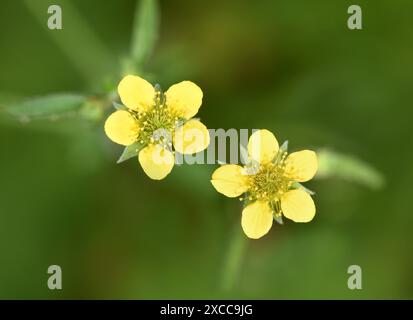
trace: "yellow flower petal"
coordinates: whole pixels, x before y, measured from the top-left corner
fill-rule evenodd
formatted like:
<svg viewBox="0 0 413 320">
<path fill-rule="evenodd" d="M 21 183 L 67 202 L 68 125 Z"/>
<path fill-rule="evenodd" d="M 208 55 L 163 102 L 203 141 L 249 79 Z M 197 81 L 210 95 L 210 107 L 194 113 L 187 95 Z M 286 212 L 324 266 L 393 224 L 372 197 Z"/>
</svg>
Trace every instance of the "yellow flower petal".
<svg viewBox="0 0 413 320">
<path fill-rule="evenodd" d="M 174 157 L 172 153 L 159 145 L 149 145 L 140 151 L 138 158 L 141 165 L 145 173 L 152 179 L 156 180 L 160 180 L 166 177 L 171 171 L 174 165 Z"/>
<path fill-rule="evenodd" d="M 245 208 L 242 213 L 242 217 L 241 224 L 243 229 L 245 233 L 249 238 L 256 239 L 260 238 L 266 234 L 271 228 L 273 221 L 273 215 L 272 211 L 267 202 L 263 201 L 256 201 Z"/>
<path fill-rule="evenodd" d="M 279 149 L 279 145 L 277 140 L 271 132 L 267 130 L 258 130 L 253 133 L 249 139 L 248 146 L 248 154 L 250 158 L 261 163 L 267 163 L 272 161 L 276 155 Z"/>
<path fill-rule="evenodd" d="M 314 202 L 311 197 L 308 193 L 304 191 L 299 189 L 295 189 L 287 192 L 281 197 L 281 208 L 285 217 L 292 220 L 296 222 L 309 222 L 314 218 L 316 210 Z"/>
<path fill-rule="evenodd" d="M 104 127 L 106 135 L 114 142 L 122 145 L 127 146 L 135 142 L 138 136 L 139 129 L 138 124 L 131 114 L 124 110 L 120 110 L 111 114 L 106 121 Z"/>
<path fill-rule="evenodd" d="M 202 103 L 202 99 L 203 95 L 202 90 L 194 83 L 190 81 L 183 81 L 179 83 L 172 85 L 165 93 L 167 106 L 178 113 L 181 116 L 187 119 L 192 118 L 198 111 Z"/>
<path fill-rule="evenodd" d="M 182 126 L 176 129 L 174 135 L 174 146 L 177 151 L 182 154 L 192 154 L 197 153 L 207 148 L 210 142 L 210 136 L 208 130 L 204 124 L 197 120 L 192 119 L 187 122 Z"/>
<path fill-rule="evenodd" d="M 228 197 L 235 197 L 239 196 L 248 190 L 248 176 L 241 173 L 243 169 L 241 166 L 235 165 L 229 164 L 231 165 L 224 165 L 217 169 L 215 171 L 212 176 L 211 182 L 215 189 L 219 192 L 223 194 Z"/>
<path fill-rule="evenodd" d="M 154 105 L 155 91 L 154 87 L 147 81 L 140 77 L 131 75 L 126 75 L 121 81 L 118 86 L 118 92 L 121 99 L 122 103 L 130 109 L 142 112 Z"/>
<path fill-rule="evenodd" d="M 287 157 L 286 162 L 286 173 L 293 179 L 299 182 L 304 182 L 309 180 L 313 178 L 317 171 L 318 167 L 317 155 L 314 151 L 306 150 L 301 151 L 292 153 Z"/>
</svg>

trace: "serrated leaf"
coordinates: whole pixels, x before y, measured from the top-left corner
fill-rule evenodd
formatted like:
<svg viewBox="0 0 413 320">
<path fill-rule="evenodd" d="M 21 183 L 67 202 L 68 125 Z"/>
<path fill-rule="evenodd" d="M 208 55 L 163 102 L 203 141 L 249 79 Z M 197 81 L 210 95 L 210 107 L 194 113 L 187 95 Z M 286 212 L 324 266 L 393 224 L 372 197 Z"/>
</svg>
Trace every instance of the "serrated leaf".
<svg viewBox="0 0 413 320">
<path fill-rule="evenodd" d="M 134 157 L 138 155 L 139 151 L 146 145 L 139 143 L 141 142 L 135 142 L 135 143 L 126 147 L 125 148 L 122 154 L 118 160 L 117 161 L 118 164 Z"/>
<path fill-rule="evenodd" d="M 316 177 L 320 179 L 327 178 L 334 178 L 332 177 L 340 178 L 358 183 L 374 189 L 380 189 L 384 184 L 384 178 L 380 172 L 367 163 L 355 157 L 356 156 L 342 154 L 325 149 L 317 152 L 319 165 L 318 171 Z"/>
<path fill-rule="evenodd" d="M 86 101 L 86 96 L 75 94 L 54 94 L 46 96 L 31 98 L 8 106 L 6 110 L 11 114 L 18 117 L 33 118 L 37 118 L 58 117 L 79 111 Z"/>
<path fill-rule="evenodd" d="M 153 51 L 159 34 L 159 8 L 156 0 L 140 0 L 140 1 L 136 8 L 132 34 L 131 57 L 133 64 L 138 71 L 142 70 L 144 64 Z"/>
</svg>

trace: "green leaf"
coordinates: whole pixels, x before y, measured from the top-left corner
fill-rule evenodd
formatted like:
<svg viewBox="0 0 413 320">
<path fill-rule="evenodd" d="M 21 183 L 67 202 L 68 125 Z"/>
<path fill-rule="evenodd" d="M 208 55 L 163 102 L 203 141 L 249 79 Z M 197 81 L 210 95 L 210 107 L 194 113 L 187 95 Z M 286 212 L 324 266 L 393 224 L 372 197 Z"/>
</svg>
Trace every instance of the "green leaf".
<svg viewBox="0 0 413 320">
<path fill-rule="evenodd" d="M 117 163 L 121 163 L 129 159 L 137 156 L 139 152 L 145 145 L 140 143 L 141 142 L 135 142 L 135 143 L 126 147 L 125 148 L 122 154 L 118 160 Z"/>
<path fill-rule="evenodd" d="M 140 72 L 143 68 L 144 64 L 153 51 L 159 34 L 159 8 L 156 0 L 140 0 L 140 1 L 136 8 L 132 34 L 131 53 L 131 61 L 134 67 Z"/>
<path fill-rule="evenodd" d="M 378 189 L 384 186 L 384 178 L 381 173 L 367 163 L 351 155 L 346 155 L 338 153 L 325 149 L 317 152 L 318 156 L 319 166 L 316 178 L 322 179 L 325 178 L 334 178 L 332 177 L 340 178 L 358 183 L 374 189 Z"/>
<path fill-rule="evenodd" d="M 52 118 L 64 116 L 80 110 L 86 101 L 86 97 L 78 94 L 54 94 L 54 95 L 32 98 L 10 105 L 5 109 L 12 115 L 23 118 L 45 118 L 50 117 Z"/>
</svg>

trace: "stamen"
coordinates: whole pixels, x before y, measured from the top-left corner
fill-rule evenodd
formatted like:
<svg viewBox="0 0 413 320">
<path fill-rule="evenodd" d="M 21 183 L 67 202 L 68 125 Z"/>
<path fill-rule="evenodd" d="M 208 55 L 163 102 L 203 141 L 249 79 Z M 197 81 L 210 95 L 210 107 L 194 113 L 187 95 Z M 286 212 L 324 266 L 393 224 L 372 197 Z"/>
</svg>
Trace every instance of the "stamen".
<svg viewBox="0 0 413 320">
<path fill-rule="evenodd" d="M 179 119 L 179 114 L 168 108 L 165 103 L 165 98 L 159 87 L 156 93 L 154 100 L 154 105 L 143 112 L 134 112 L 135 119 L 137 119 L 140 133 L 139 134 L 139 138 L 142 143 L 150 144 L 159 141 L 165 145 L 172 147 L 172 143 L 169 137 L 164 138 L 163 136 L 158 138 L 153 136 L 156 131 L 160 129 L 172 134 L 176 126 Z"/>
<path fill-rule="evenodd" d="M 249 179 L 250 189 L 251 190 L 250 195 L 253 199 L 258 199 L 272 202 L 275 199 L 279 199 L 291 186 L 292 182 L 285 172 L 285 161 L 287 154 L 285 153 L 278 158 L 279 160 L 274 163 L 261 164 L 257 169 L 256 175 L 251 175 Z"/>
</svg>

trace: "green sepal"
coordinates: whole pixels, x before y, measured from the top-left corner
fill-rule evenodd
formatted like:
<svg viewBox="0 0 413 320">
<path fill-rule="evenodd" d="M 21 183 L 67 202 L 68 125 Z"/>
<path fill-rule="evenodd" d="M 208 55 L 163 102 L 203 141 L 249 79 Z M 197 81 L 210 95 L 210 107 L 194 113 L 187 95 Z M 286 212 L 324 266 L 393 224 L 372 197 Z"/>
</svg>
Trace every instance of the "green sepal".
<svg viewBox="0 0 413 320">
<path fill-rule="evenodd" d="M 300 189 L 306 192 L 311 195 L 314 195 L 315 193 L 315 192 L 303 186 L 302 184 L 298 182 L 294 182 L 291 187 L 293 189 Z"/>
<path fill-rule="evenodd" d="M 123 105 L 116 102 L 112 102 L 113 106 L 116 110 L 127 110 L 127 108 Z"/>
<path fill-rule="evenodd" d="M 242 197 L 244 198 L 243 203 L 243 208 L 247 207 L 250 204 L 254 202 L 255 202 L 255 200 L 251 200 L 249 199 L 249 195 L 248 193 L 244 193 Z"/>
<path fill-rule="evenodd" d="M 278 224 L 282 225 L 284 224 L 283 219 L 281 214 L 275 214 L 274 212 L 274 222 L 275 220 Z"/>
<path fill-rule="evenodd" d="M 240 160 L 242 164 L 247 165 L 249 164 L 250 160 L 249 161 L 248 151 L 246 147 L 242 144 L 240 144 Z"/>
<path fill-rule="evenodd" d="M 118 164 L 123 162 L 127 160 L 137 156 L 140 150 L 144 148 L 145 146 L 146 145 L 139 142 L 136 142 L 126 147 L 125 148 L 122 154 L 118 160 L 117 161 Z"/>
<path fill-rule="evenodd" d="M 281 146 L 279 149 L 279 153 L 283 153 L 288 152 L 288 140 L 286 140 Z"/>
<path fill-rule="evenodd" d="M 286 140 L 281 146 L 279 149 L 277 154 L 274 159 L 273 162 L 276 163 L 280 162 L 281 159 L 284 153 L 288 152 L 288 140 Z"/>
</svg>

